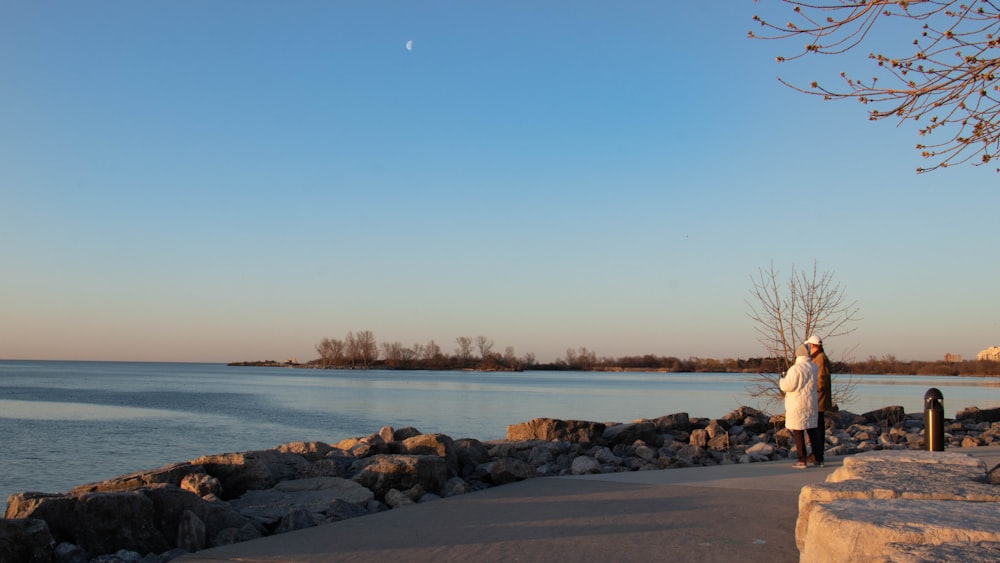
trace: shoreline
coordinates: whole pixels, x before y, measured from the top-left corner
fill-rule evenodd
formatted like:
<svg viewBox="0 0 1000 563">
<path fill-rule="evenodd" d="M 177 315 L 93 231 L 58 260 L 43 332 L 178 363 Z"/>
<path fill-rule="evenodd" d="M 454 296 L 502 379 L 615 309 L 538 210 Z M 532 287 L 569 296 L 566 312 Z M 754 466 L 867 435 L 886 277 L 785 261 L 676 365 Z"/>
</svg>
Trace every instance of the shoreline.
<svg viewBox="0 0 1000 563">
<path fill-rule="evenodd" d="M 732 465 L 789 459 L 791 438 L 780 419 L 743 406 L 718 419 L 698 419 L 682 413 L 624 423 L 540 419 L 509 425 L 504 440 L 453 439 L 444 434 L 425 434 L 416 429 L 383 427 L 376 433 L 331 444 L 320 442 L 292 442 L 267 450 L 207 455 L 187 461 L 78 486 L 66 493 L 17 493 L 9 498 L 5 518 L 41 519 L 52 529 L 54 540 L 80 547 L 88 553 L 113 547 L 143 553 L 185 553 L 277 534 L 540 477 L 624 473 L 718 465 Z M 896 406 L 858 415 L 849 412 L 829 413 L 826 455 L 831 457 L 881 449 L 919 449 L 923 444 L 921 416 L 906 415 Z M 949 445 L 967 447 L 1000 443 L 1000 409 L 983 410 L 972 408 L 946 421 Z M 79 519 L 80 510 L 96 500 L 117 508 L 101 514 L 123 514 L 124 520 L 93 522 Z M 164 532 L 152 524 L 168 516 L 151 514 L 146 521 L 126 507 L 141 499 L 173 515 Z M 177 533 L 181 513 L 191 513 L 192 526 L 208 535 L 180 538 Z M 94 544 L 88 525 L 118 531 Z"/>
</svg>

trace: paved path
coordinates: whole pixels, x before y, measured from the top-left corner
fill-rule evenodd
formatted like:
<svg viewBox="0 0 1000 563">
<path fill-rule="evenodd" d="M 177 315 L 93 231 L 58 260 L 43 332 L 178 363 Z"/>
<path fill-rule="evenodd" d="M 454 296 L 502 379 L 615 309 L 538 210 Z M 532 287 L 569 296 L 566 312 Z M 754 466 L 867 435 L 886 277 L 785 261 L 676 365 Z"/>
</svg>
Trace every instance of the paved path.
<svg viewBox="0 0 1000 563">
<path fill-rule="evenodd" d="M 833 457 L 824 468 L 795 469 L 786 461 L 568 477 L 538 478 L 472 493 L 200 552 L 173 560 L 180 563 L 236 561 L 298 563 L 402 560 L 407 562 L 532 561 L 635 561 L 666 560 L 682 562 L 798 562 L 799 556 L 794 539 L 798 494 L 803 485 L 823 481 L 843 460 Z M 1000 447 L 951 449 L 983 457 L 989 469 L 1000 463 Z"/>
</svg>

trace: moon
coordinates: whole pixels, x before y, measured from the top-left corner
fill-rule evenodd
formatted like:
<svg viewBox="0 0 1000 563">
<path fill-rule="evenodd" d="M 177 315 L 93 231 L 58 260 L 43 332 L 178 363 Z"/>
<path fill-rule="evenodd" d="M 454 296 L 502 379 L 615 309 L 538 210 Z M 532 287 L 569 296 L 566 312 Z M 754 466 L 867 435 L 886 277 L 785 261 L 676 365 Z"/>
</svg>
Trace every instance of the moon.
<svg viewBox="0 0 1000 563">
<path fill-rule="evenodd" d="M 406 50 L 408 51 L 412 51 L 413 47 L 413 42 L 412 40 L 408 40 L 405 45 Z"/>
</svg>

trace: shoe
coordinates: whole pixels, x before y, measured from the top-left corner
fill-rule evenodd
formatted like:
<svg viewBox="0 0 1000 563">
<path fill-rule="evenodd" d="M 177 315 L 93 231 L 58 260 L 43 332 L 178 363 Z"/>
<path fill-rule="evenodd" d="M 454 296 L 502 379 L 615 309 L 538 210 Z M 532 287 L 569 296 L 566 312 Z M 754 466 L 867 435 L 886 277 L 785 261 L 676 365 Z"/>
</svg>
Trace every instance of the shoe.
<svg viewBox="0 0 1000 563">
<path fill-rule="evenodd" d="M 816 467 L 821 468 L 825 466 L 824 462 L 820 461 L 821 462 L 816 462 L 814 463 L 814 467 Z"/>
<path fill-rule="evenodd" d="M 805 469 L 809 466 L 804 462 L 799 462 L 793 463 L 792 467 L 798 469 Z"/>
</svg>

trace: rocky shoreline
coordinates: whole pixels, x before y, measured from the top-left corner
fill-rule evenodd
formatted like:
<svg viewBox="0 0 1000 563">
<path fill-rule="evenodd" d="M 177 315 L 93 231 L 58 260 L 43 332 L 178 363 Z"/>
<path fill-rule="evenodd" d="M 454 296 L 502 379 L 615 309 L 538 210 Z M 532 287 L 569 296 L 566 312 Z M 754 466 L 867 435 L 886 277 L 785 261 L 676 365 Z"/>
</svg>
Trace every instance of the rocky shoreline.
<svg viewBox="0 0 1000 563">
<path fill-rule="evenodd" d="M 425 434 L 414 428 L 381 428 L 377 433 L 330 444 L 319 442 L 292 442 L 272 449 L 212 455 L 80 486 L 65 493 L 22 492 L 10 496 L 0 527 L 0 562 L 75 563 L 165 562 L 186 553 L 453 496 L 535 477 L 649 470 L 779 460 L 793 455 L 791 435 L 780 416 L 770 417 L 744 406 L 718 419 L 694 418 L 682 413 L 624 423 L 539 419 L 508 426 L 505 440 L 454 439 L 444 434 Z M 924 449 L 923 413 L 906 414 L 901 407 L 888 407 L 860 415 L 847 412 L 827 413 L 826 456 L 849 455 L 873 450 Z M 1000 443 L 1000 409 L 981 410 L 972 407 L 945 421 L 945 439 L 950 446 L 971 447 Z"/>
</svg>

